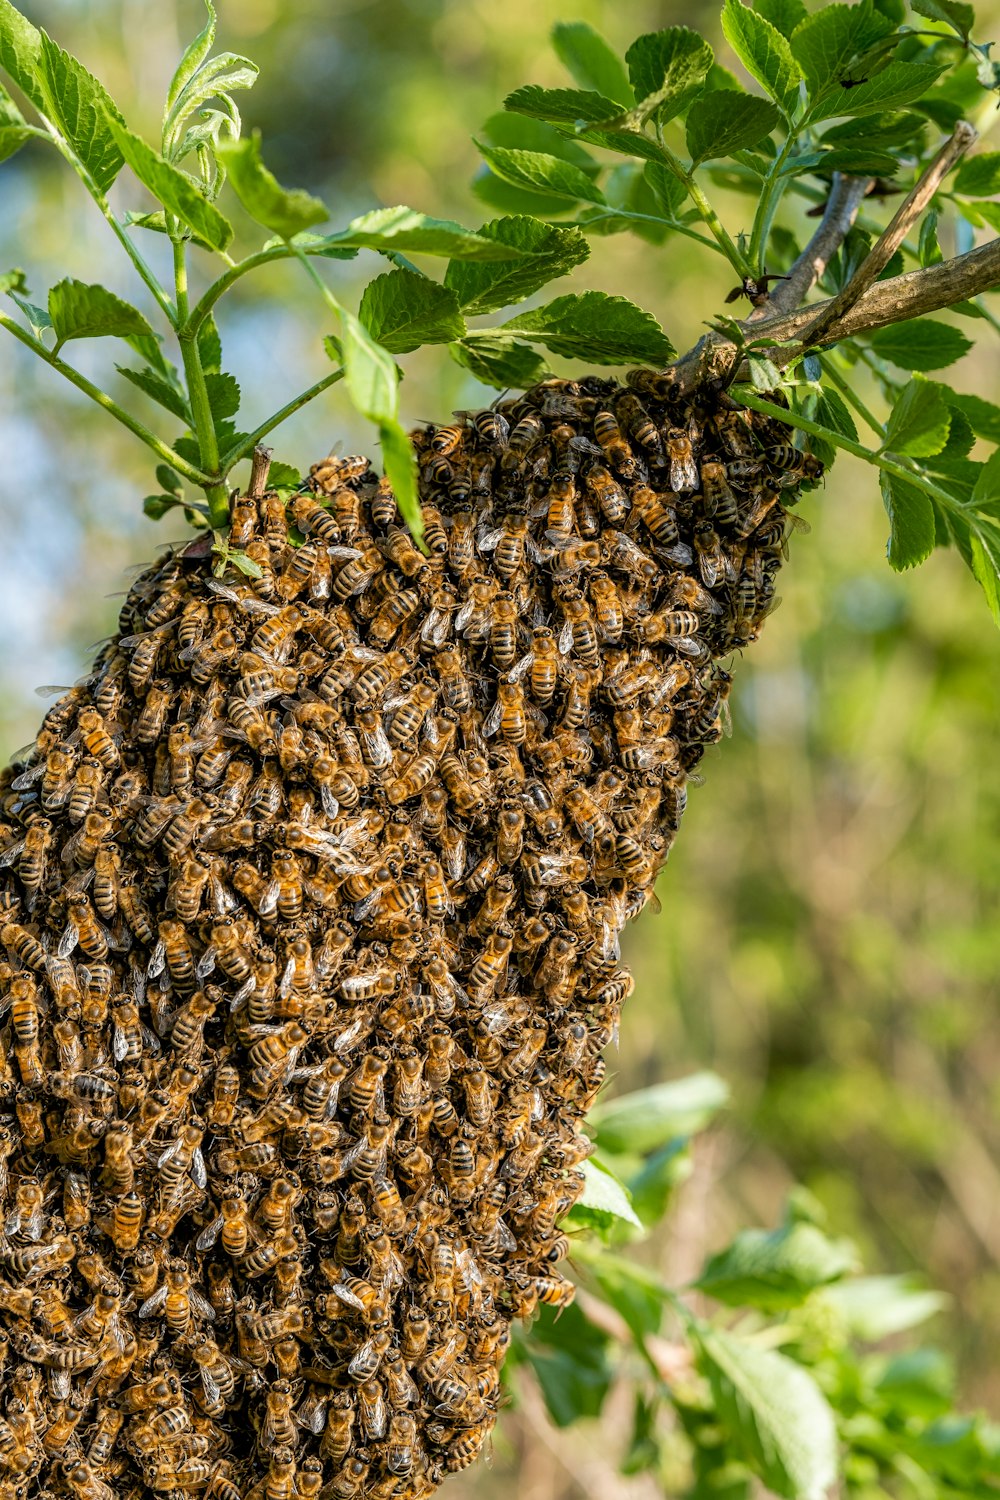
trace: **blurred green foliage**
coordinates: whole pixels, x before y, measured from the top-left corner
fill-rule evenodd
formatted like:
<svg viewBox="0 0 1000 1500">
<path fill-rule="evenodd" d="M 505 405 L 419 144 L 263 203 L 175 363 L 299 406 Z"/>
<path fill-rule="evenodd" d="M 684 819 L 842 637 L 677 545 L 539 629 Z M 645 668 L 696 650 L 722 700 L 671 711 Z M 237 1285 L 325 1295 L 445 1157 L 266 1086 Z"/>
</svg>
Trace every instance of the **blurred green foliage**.
<svg viewBox="0 0 1000 1500">
<path fill-rule="evenodd" d="M 729 1081 L 732 1103 L 689 1152 L 670 1137 L 620 1166 L 644 1221 L 665 1219 L 630 1257 L 658 1285 L 685 1286 L 709 1263 L 717 1291 L 727 1267 L 711 1260 L 746 1223 L 776 1224 L 794 1181 L 804 1182 L 836 1231 L 856 1244 L 869 1271 L 918 1272 L 952 1296 L 947 1355 L 876 1353 L 864 1346 L 936 1307 L 903 1283 L 842 1280 L 789 1308 L 787 1287 L 772 1292 L 765 1326 L 779 1329 L 782 1350 L 811 1368 L 837 1410 L 854 1493 L 879 1494 L 882 1434 L 954 1494 L 971 1494 L 991 1436 L 981 1423 L 943 1425 L 954 1366 L 963 1402 L 1000 1410 L 1000 1022 L 997 1018 L 996 881 L 1000 795 L 996 637 L 955 556 L 938 552 L 918 577 L 890 575 L 883 560 L 886 524 L 872 470 L 844 459 L 802 507 L 813 533 L 793 539 L 782 607 L 737 673 L 733 737 L 707 756 L 677 848 L 659 884 L 663 913 L 647 912 L 626 940 L 636 975 L 609 1097 L 709 1068 Z M 601 0 L 509 0 L 503 7 L 449 0 L 221 0 L 220 36 L 265 64 L 244 116 L 263 131 L 278 178 L 319 192 L 344 217 L 397 200 L 472 224 L 486 216 L 469 186 L 479 166 L 469 137 L 524 77 L 552 87 L 563 80 L 545 41 L 554 21 L 583 17 L 621 45 L 639 31 L 680 22 L 701 27 L 729 62 L 712 6 Z M 42 707 L 31 693 L 38 677 L 70 681 L 84 668 L 86 642 L 112 629 L 121 574 L 168 538 L 137 511 L 147 480 L 143 453 L 18 350 L 0 365 L 0 520 L 5 540 L 4 607 L 0 614 L 0 719 L 8 752 L 33 735 Z M 661 1432 L 662 1385 L 670 1386 L 678 1427 L 713 1441 L 706 1384 L 668 1340 L 656 1375 L 631 1338 L 585 1327 L 587 1302 L 557 1318 L 547 1309 L 523 1351 L 543 1391 L 565 1397 L 568 1345 L 578 1408 L 601 1416 L 565 1444 L 540 1413 L 536 1388 L 518 1376 L 517 1402 L 498 1437 L 493 1471 L 450 1480 L 453 1495 L 498 1491 L 515 1469 L 519 1495 L 674 1493 L 691 1478 L 682 1442 Z M 87 61 L 148 132 L 180 44 L 201 22 L 194 0 L 40 0 L 24 9 Z M 136 295 L 71 180 L 31 146 L 5 169 L 0 264 L 26 258 Z M 676 237 L 662 249 L 619 235 L 600 242 L 589 265 L 564 284 L 626 294 L 654 310 L 678 349 L 692 343 L 731 287 L 731 273 Z M 322 374 L 304 288 L 290 269 L 275 267 L 249 300 L 236 294 L 225 331 L 253 410 L 269 411 L 291 385 Z M 445 356 L 428 350 L 410 359 L 402 403 L 411 422 L 474 406 L 491 395 Z M 335 444 L 351 452 L 365 437 L 337 392 L 287 425 L 279 457 L 302 466 Z M 744 1459 L 721 1442 L 698 1476 L 701 1494 L 744 1494 Z M 975 348 L 949 374 L 956 388 L 999 399 L 995 362 Z M 356 296 L 362 273 L 348 264 L 334 273 L 346 299 Z M 740 221 L 740 197 L 720 193 L 720 204 Z M 987 31 L 1000 6 L 978 8 Z M 870 377 L 859 368 L 856 387 L 867 399 Z M 599 1275 L 580 1254 L 581 1278 Z"/>
</svg>

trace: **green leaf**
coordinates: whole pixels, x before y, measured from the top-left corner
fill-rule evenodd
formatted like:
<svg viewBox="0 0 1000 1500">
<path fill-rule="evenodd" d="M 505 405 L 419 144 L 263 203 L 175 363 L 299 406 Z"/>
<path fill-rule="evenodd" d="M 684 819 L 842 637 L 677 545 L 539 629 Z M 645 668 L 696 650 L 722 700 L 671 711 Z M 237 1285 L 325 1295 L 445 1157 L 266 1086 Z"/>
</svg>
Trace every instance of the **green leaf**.
<svg viewBox="0 0 1000 1500">
<path fill-rule="evenodd" d="M 6 160 L 15 154 L 26 141 L 31 138 L 33 132 L 5 90 L 0 86 L 0 162 Z"/>
<path fill-rule="evenodd" d="M 798 25 L 806 18 L 807 12 L 802 0 L 755 0 L 753 9 L 762 16 L 785 38 L 789 38 Z"/>
<path fill-rule="evenodd" d="M 436 219 L 402 206 L 373 210 L 352 221 L 345 229 L 327 238 L 331 245 L 382 250 L 394 250 L 448 257 L 453 260 L 477 262 L 515 261 L 530 252 L 517 244 L 504 242 L 478 231 L 469 230 L 452 221 Z"/>
<path fill-rule="evenodd" d="M 222 351 L 221 338 L 213 315 L 209 314 L 200 327 L 197 338 L 197 345 L 203 371 L 207 374 L 221 371 Z"/>
<path fill-rule="evenodd" d="M 24 315 L 35 338 L 41 340 L 43 332 L 52 327 L 51 318 L 46 310 L 31 303 L 17 294 L 13 289 L 8 293 Z"/>
<path fill-rule="evenodd" d="M 905 370 L 918 371 L 934 370 L 951 364 L 966 354 L 972 347 L 972 342 L 957 328 L 933 319 L 922 318 L 878 329 L 871 336 L 871 349 L 880 357 L 888 360 Z"/>
<path fill-rule="evenodd" d="M 856 1253 L 848 1243 L 831 1241 L 815 1226 L 805 1223 L 793 1223 L 769 1233 L 757 1229 L 740 1232 L 728 1247 L 707 1261 L 696 1284 L 701 1291 L 730 1306 L 748 1306 L 775 1311 L 800 1305 L 816 1288 L 841 1278 L 856 1268 Z"/>
<path fill-rule="evenodd" d="M 687 195 L 685 187 L 669 169 L 657 162 L 648 162 L 644 168 L 644 175 L 655 197 L 660 211 L 668 218 L 676 218 L 683 208 Z"/>
<path fill-rule="evenodd" d="M 181 481 L 173 469 L 168 464 L 160 464 L 156 466 L 155 473 L 157 480 L 166 492 L 180 497 L 182 493 Z"/>
<path fill-rule="evenodd" d="M 167 94 L 164 117 L 169 115 L 181 93 L 204 62 L 210 52 L 215 40 L 216 24 L 216 14 L 211 0 L 205 0 L 208 19 L 203 29 L 185 50 L 171 81 Z"/>
<path fill-rule="evenodd" d="M 858 116 L 894 109 L 922 98 L 942 72 L 944 68 L 920 63 L 893 62 L 863 82 L 848 88 L 842 87 L 830 88 L 824 91 L 821 102 L 810 111 L 810 119 L 816 120 L 843 115 Z"/>
<path fill-rule="evenodd" d="M 449 352 L 455 360 L 482 382 L 501 390 L 509 388 L 526 389 L 549 374 L 549 367 L 543 356 L 527 344 L 516 339 L 471 333 L 461 340 L 450 345 Z"/>
<path fill-rule="evenodd" d="M 1000 628 L 1000 527 L 988 522 L 979 521 L 971 533 L 969 560 L 972 571 L 982 588 L 995 623 Z"/>
<path fill-rule="evenodd" d="M 268 487 L 272 489 L 295 489 L 302 483 L 302 474 L 292 466 L 284 463 L 272 462 L 268 475 Z"/>
<path fill-rule="evenodd" d="M 480 227 L 478 237 L 521 258 L 501 263 L 479 264 L 453 259 L 447 268 L 443 284 L 456 293 L 461 308 L 469 316 L 486 314 L 521 301 L 553 280 L 564 275 L 588 258 L 589 248 L 582 231 L 574 226 L 550 226 L 530 217 L 517 215 L 494 220 Z"/>
<path fill-rule="evenodd" d="M 142 510 L 147 517 L 155 521 L 159 521 L 171 510 L 181 506 L 183 502 L 180 496 L 172 493 L 150 494 L 142 500 Z"/>
<path fill-rule="evenodd" d="M 840 77 L 848 75 L 852 63 L 895 29 L 892 22 L 875 10 L 870 0 L 863 0 L 858 4 L 828 4 L 806 18 L 795 30 L 790 41 L 791 50 L 807 80 L 812 94 L 817 94 L 829 84 L 838 85 Z"/>
<path fill-rule="evenodd" d="M 346 309 L 341 309 L 342 329 L 341 348 L 346 386 L 352 403 L 360 413 L 376 423 L 389 423 L 396 420 L 398 405 L 398 374 L 396 365 L 390 354 L 372 339 L 364 325 Z"/>
<path fill-rule="evenodd" d="M 828 1287 L 822 1293 L 823 1302 L 834 1306 L 851 1335 L 866 1341 L 875 1342 L 918 1325 L 948 1306 L 950 1299 L 942 1293 L 923 1289 L 909 1277 L 904 1275 L 890 1276 L 886 1275 L 850 1279 Z"/>
<path fill-rule="evenodd" d="M 626 60 L 637 103 L 633 113 L 640 124 L 655 114 L 661 124 L 680 114 L 705 81 L 714 60 L 712 49 L 698 33 L 685 27 L 673 27 L 641 36 L 628 49 Z"/>
<path fill-rule="evenodd" d="M 475 143 L 489 166 L 498 177 L 514 186 L 530 192 L 540 192 L 573 201 L 582 201 L 604 204 L 604 196 L 591 179 L 578 167 L 550 154 L 489 146 L 477 140 Z"/>
<path fill-rule="evenodd" d="M 587 1269 L 606 1301 L 618 1311 L 637 1340 L 641 1341 L 648 1335 L 658 1332 L 662 1319 L 665 1296 L 663 1287 L 654 1274 L 641 1265 L 609 1252 L 603 1252 L 599 1255 L 588 1259 Z"/>
<path fill-rule="evenodd" d="M 225 556 L 227 563 L 234 566 L 248 577 L 259 578 L 263 576 L 261 566 L 244 552 L 237 550 L 227 550 Z"/>
<path fill-rule="evenodd" d="M 546 121 L 564 122 L 571 125 L 586 121 L 601 122 L 620 117 L 621 109 L 615 102 L 593 92 L 568 89 L 547 89 L 534 85 L 527 85 L 508 95 L 504 101 L 504 109 Z"/>
<path fill-rule="evenodd" d="M 971 503 L 978 508 L 994 507 L 1000 495 L 1000 449 L 997 449 L 983 465 L 980 471 L 971 496 Z"/>
<path fill-rule="evenodd" d="M 631 1093 L 616 1100 L 599 1102 L 591 1112 L 590 1119 L 597 1132 L 598 1144 L 602 1150 L 641 1153 L 653 1150 L 677 1137 L 691 1135 L 704 1128 L 729 1099 L 729 1088 L 717 1074 L 703 1072 Z"/>
<path fill-rule="evenodd" d="M 125 160 L 136 176 L 162 205 L 214 250 L 224 250 L 232 238 L 232 227 L 214 205 L 210 203 L 187 176 L 169 163 L 143 140 L 114 118 L 109 117 L 109 125 Z"/>
<path fill-rule="evenodd" d="M 205 381 L 211 413 L 216 427 L 225 419 L 233 416 L 238 412 L 240 405 L 240 388 L 236 380 L 231 374 L 220 372 L 205 373 Z"/>
<path fill-rule="evenodd" d="M 159 372 L 148 367 L 138 370 L 116 364 L 116 368 L 120 374 L 187 425 L 191 427 L 193 419 L 185 396 L 168 380 Z"/>
<path fill-rule="evenodd" d="M 379 425 L 384 470 L 395 496 L 399 510 L 415 541 L 420 542 L 423 536 L 423 518 L 419 500 L 416 456 L 407 433 L 396 419 L 382 421 Z"/>
<path fill-rule="evenodd" d="M 56 350 L 70 339 L 107 336 L 126 337 L 132 335 L 151 336 L 153 331 L 144 316 L 136 309 L 100 285 L 90 285 L 68 278 L 53 287 L 48 295 L 48 312 L 56 338 Z"/>
<path fill-rule="evenodd" d="M 826 129 L 820 139 L 823 145 L 839 144 L 871 147 L 888 151 L 913 142 L 926 130 L 927 119 L 914 111 L 897 110 L 858 118 L 848 118 Z"/>
<path fill-rule="evenodd" d="M 676 353 L 653 316 L 626 299 L 595 291 L 565 295 L 548 304 L 517 316 L 503 325 L 504 331 L 515 330 L 533 342 L 541 343 L 553 353 L 567 357 L 587 360 L 597 364 L 618 364 L 633 362 L 663 365 Z"/>
<path fill-rule="evenodd" d="M 931 209 L 926 214 L 920 225 L 918 247 L 918 255 L 920 266 L 924 267 L 942 262 L 943 257 L 937 234 L 939 215 L 937 210 Z"/>
<path fill-rule="evenodd" d="M 406 270 L 397 270 L 377 278 L 365 288 L 359 309 L 359 318 L 379 344 L 395 353 L 409 352 L 426 344 L 450 342 L 463 336 L 465 327 L 455 291 L 423 276 Z"/>
<path fill-rule="evenodd" d="M 260 133 L 255 131 L 250 138 L 219 143 L 218 155 L 227 170 L 230 181 L 243 206 L 253 219 L 285 240 L 329 218 L 329 212 L 322 202 L 305 191 L 283 189 L 263 163 L 260 154 Z"/>
<path fill-rule="evenodd" d="M 627 1176 L 627 1185 L 635 1212 L 644 1224 L 652 1225 L 661 1219 L 676 1188 L 691 1175 L 692 1167 L 691 1154 L 687 1141 L 681 1138 L 675 1138 L 644 1157 L 641 1167 Z"/>
<path fill-rule="evenodd" d="M 943 21 L 954 29 L 964 42 L 968 42 L 970 33 L 975 23 L 975 12 L 973 6 L 960 0 L 912 0 L 913 10 L 918 14 L 933 20 Z"/>
<path fill-rule="evenodd" d="M 0 295 L 16 293 L 26 294 L 28 290 L 25 272 L 20 267 L 5 273 L 0 273 Z"/>
<path fill-rule="evenodd" d="M 791 27 L 785 34 L 757 10 L 749 10 L 738 0 L 726 0 L 722 15 L 722 27 L 726 38 L 746 69 L 767 91 L 786 112 L 793 107 L 797 97 L 801 73 L 785 37 L 791 34 Z"/>
<path fill-rule="evenodd" d="M 246 57 L 226 52 L 221 53 L 204 64 L 188 82 L 166 115 L 163 132 L 165 142 L 172 142 L 181 123 L 211 99 L 216 98 L 227 103 L 227 116 L 239 131 L 239 116 L 228 96 L 232 91 L 254 87 L 259 71 L 258 66 Z"/>
<path fill-rule="evenodd" d="M 121 121 L 120 113 L 105 89 L 76 58 L 65 52 L 42 31 L 40 38 L 39 70 L 48 106 L 46 112 L 63 134 L 100 191 L 105 194 L 115 180 L 123 164 L 123 154 L 111 128 L 111 121 Z"/>
<path fill-rule="evenodd" d="M 0 0 L 0 65 L 39 110 L 45 112 L 47 107 L 40 66 L 41 34 L 14 6 L 10 0 Z"/>
<path fill-rule="evenodd" d="M 692 104 L 686 117 L 686 140 L 693 167 L 708 159 L 730 155 L 737 151 L 754 145 L 773 130 L 781 120 L 780 112 L 775 105 L 756 96 L 728 90 L 717 90 L 701 97 Z"/>
<path fill-rule="evenodd" d="M 982 152 L 962 163 L 954 180 L 954 191 L 974 197 L 991 197 L 1000 191 L 1000 151 L 996 152 Z"/>
<path fill-rule="evenodd" d="M 896 401 L 886 426 L 885 449 L 917 458 L 927 458 L 941 452 L 948 440 L 950 417 L 941 389 L 933 382 L 915 379 L 909 382 Z"/>
<path fill-rule="evenodd" d="M 557 1313 L 549 1308 L 542 1308 L 529 1337 L 518 1344 L 535 1373 L 550 1416 L 558 1427 L 568 1427 L 582 1419 L 599 1415 L 612 1380 L 612 1369 L 607 1352 L 609 1341 L 607 1336 L 587 1320 L 578 1307 L 571 1305 Z"/>
<path fill-rule="evenodd" d="M 557 23 L 552 30 L 552 44 L 557 56 L 581 88 L 594 91 L 616 101 L 619 106 L 630 107 L 634 98 L 623 64 L 602 36 L 585 22 Z"/>
<path fill-rule="evenodd" d="M 935 543 L 934 509 L 930 498 L 922 491 L 884 470 L 880 470 L 880 483 L 883 501 L 890 521 L 890 536 L 887 548 L 887 555 L 890 566 L 896 571 L 904 571 L 924 561 L 934 549 Z"/>
<path fill-rule="evenodd" d="M 1000 443 L 1000 407 L 978 396 L 964 393 L 959 393 L 948 390 L 947 397 L 948 403 L 958 408 L 968 420 L 975 434 L 994 443 Z"/>
<path fill-rule="evenodd" d="M 583 1164 L 585 1183 L 583 1191 L 578 1200 L 579 1205 L 598 1213 L 611 1216 L 641 1229 L 642 1225 L 631 1204 L 629 1194 L 623 1183 L 607 1168 L 590 1157 Z"/>
<path fill-rule="evenodd" d="M 710 1383 L 722 1426 L 767 1488 L 788 1500 L 820 1500 L 837 1479 L 837 1439 L 833 1413 L 814 1379 L 807 1371 L 783 1355 L 718 1329 L 702 1326 L 696 1331 L 701 1363 Z"/>
</svg>

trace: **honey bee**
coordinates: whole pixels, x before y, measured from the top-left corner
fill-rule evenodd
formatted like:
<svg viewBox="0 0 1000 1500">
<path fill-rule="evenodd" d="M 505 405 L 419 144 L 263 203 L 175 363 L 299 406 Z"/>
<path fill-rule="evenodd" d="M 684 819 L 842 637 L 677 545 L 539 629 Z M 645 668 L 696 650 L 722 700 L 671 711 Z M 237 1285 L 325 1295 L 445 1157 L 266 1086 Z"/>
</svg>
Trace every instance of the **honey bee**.
<svg viewBox="0 0 1000 1500">
<path fill-rule="evenodd" d="M 722 579 L 725 568 L 724 554 L 718 534 L 708 520 L 696 523 L 693 538 L 694 550 L 702 583 L 709 589 L 717 586 Z"/>
<path fill-rule="evenodd" d="M 699 489 L 699 477 L 690 436 L 679 428 L 670 428 L 666 444 L 669 460 L 669 479 L 671 489 L 678 494 L 690 493 Z"/>
</svg>

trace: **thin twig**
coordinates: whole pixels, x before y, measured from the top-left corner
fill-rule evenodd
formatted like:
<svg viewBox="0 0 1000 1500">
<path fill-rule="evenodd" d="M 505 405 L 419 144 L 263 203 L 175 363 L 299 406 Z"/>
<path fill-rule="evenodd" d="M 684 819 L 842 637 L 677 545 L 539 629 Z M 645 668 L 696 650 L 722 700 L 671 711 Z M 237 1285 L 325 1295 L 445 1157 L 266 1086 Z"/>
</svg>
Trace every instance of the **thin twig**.
<svg viewBox="0 0 1000 1500">
<path fill-rule="evenodd" d="M 840 247 L 853 224 L 868 190 L 871 179 L 834 173 L 831 189 L 822 219 L 810 241 L 794 263 L 786 280 L 781 283 L 763 307 L 754 310 L 746 320 L 747 324 L 756 324 L 774 315 L 791 313 L 802 305 L 810 291 L 823 274 L 829 262 Z"/>
<path fill-rule="evenodd" d="M 829 302 L 819 303 L 784 316 L 770 316 L 752 326 L 754 340 L 767 338 L 787 347 L 768 349 L 769 358 L 781 367 L 793 364 L 807 348 L 827 347 L 844 339 L 870 333 L 882 327 L 940 310 L 1000 287 L 1000 237 L 961 256 L 875 283 L 841 318 L 816 337 L 811 331 L 829 307 Z M 738 352 L 734 343 L 719 332 L 706 335 L 671 367 L 676 391 L 683 396 L 712 383 L 723 385 L 733 378 L 733 365 Z"/>
<path fill-rule="evenodd" d="M 900 206 L 890 223 L 843 289 L 826 307 L 809 327 L 803 339 L 805 343 L 818 343 L 828 329 L 838 323 L 876 281 L 911 230 L 920 220 L 944 179 L 977 138 L 977 133 L 972 125 L 965 121 L 958 121 L 949 140 Z"/>
<path fill-rule="evenodd" d="M 273 449 L 260 444 L 253 449 L 250 479 L 248 489 L 248 497 L 255 500 L 260 500 L 265 492 L 268 474 L 273 454 Z"/>
</svg>

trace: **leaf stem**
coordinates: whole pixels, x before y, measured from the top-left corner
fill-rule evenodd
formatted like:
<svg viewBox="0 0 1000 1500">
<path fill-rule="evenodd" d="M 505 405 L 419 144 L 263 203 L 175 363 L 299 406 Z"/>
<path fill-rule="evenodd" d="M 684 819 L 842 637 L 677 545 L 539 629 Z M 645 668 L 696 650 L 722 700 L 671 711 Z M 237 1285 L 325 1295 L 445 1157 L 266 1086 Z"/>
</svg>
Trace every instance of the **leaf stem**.
<svg viewBox="0 0 1000 1500">
<path fill-rule="evenodd" d="M 162 312 L 174 329 L 178 324 L 178 317 L 173 304 L 158 279 L 113 212 L 104 194 L 98 187 L 83 163 L 50 121 L 43 117 L 46 135 L 75 170 L 78 176 L 122 246 L 139 275 L 155 299 Z"/>
<path fill-rule="evenodd" d="M 684 167 L 683 162 L 661 141 L 656 142 L 664 164 L 684 187 L 700 217 L 740 278 L 754 275 L 751 265 L 726 230 L 713 207 L 695 179 L 693 172 Z"/>
<path fill-rule="evenodd" d="M 252 254 L 230 266 L 225 273 L 210 285 L 190 313 L 184 326 L 186 333 L 189 328 L 195 335 L 216 304 L 238 279 L 261 266 L 281 260 L 322 253 L 318 247 L 312 248 L 287 242 L 280 245 L 273 245 Z"/>
<path fill-rule="evenodd" d="M 220 459 L 220 470 L 225 474 L 275 428 L 322 392 L 343 378 L 343 369 L 337 368 L 302 392 L 273 414 L 256 429 L 239 443 L 222 455 Z"/>
<path fill-rule="evenodd" d="M 883 426 L 856 393 L 831 356 L 820 356 L 822 369 L 832 383 L 878 437 L 883 441 L 885 435 Z"/>
<path fill-rule="evenodd" d="M 162 460 L 169 464 L 176 472 L 191 483 L 203 487 L 211 482 L 207 475 L 181 457 L 144 425 L 118 405 L 113 399 L 74 368 L 61 359 L 8 316 L 0 313 L 0 324 L 49 365 L 136 435 Z"/>
<path fill-rule="evenodd" d="M 917 469 L 911 469 L 897 456 L 891 456 L 868 449 L 863 445 L 809 419 L 740 389 L 735 396 L 742 404 L 753 410 L 776 419 L 786 425 L 818 437 L 864 461 L 890 473 L 923 491 L 945 509 L 968 520 L 967 508 Z"/>
<path fill-rule="evenodd" d="M 751 233 L 748 256 L 756 274 L 764 274 L 766 270 L 766 250 L 774 218 L 787 185 L 782 179 L 782 169 L 796 138 L 794 130 L 790 127 L 786 138 L 767 175 L 755 215 Z"/>
<path fill-rule="evenodd" d="M 181 326 L 178 335 L 188 388 L 189 401 L 203 470 L 215 477 L 204 486 L 210 514 L 209 519 L 213 529 L 225 528 L 229 519 L 229 496 L 224 483 L 225 471 L 220 469 L 219 451 L 215 425 L 196 336 L 188 330 L 188 284 L 185 240 L 173 238 L 174 274 L 178 320 Z"/>
<path fill-rule="evenodd" d="M 726 254 L 716 240 L 693 229 L 689 226 L 670 218 L 623 209 L 611 208 L 604 210 L 598 209 L 584 219 L 577 220 L 578 227 L 586 230 L 590 224 L 609 218 L 620 218 L 659 225 L 692 239 L 720 254 Z"/>
</svg>

